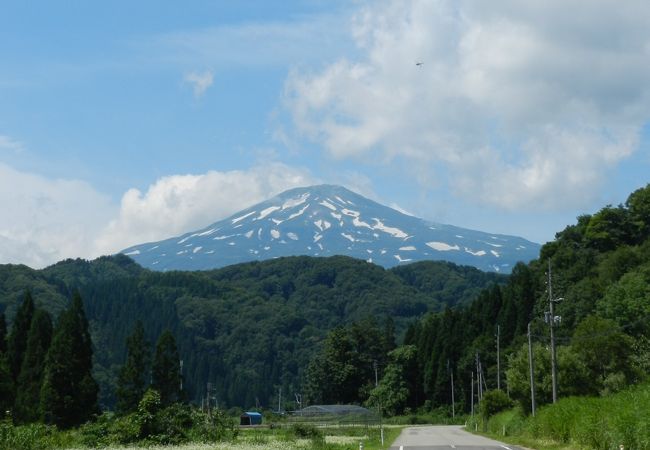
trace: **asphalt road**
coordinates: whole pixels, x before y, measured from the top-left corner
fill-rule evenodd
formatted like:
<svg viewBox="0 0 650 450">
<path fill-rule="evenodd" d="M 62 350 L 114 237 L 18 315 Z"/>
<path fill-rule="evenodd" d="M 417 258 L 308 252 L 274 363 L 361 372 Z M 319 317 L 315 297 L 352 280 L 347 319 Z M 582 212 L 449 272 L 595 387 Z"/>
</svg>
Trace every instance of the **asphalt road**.
<svg viewBox="0 0 650 450">
<path fill-rule="evenodd" d="M 445 449 L 468 450 L 520 450 L 519 447 L 506 444 L 490 439 L 472 434 L 463 430 L 461 426 L 422 426 L 418 427 L 405 428 L 397 439 L 393 444 L 390 450 L 436 450 Z"/>
</svg>

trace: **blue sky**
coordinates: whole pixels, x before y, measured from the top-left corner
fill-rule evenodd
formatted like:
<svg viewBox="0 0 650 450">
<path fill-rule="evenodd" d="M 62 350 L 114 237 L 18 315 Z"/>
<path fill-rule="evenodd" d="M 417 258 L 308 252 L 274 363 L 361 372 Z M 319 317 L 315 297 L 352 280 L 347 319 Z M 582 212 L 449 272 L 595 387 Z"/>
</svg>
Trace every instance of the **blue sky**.
<svg viewBox="0 0 650 450">
<path fill-rule="evenodd" d="M 577 1 L 518 2 L 514 1 L 303 1 L 121 2 L 3 2 L 0 17 L 0 243 L 0 263 L 24 263 L 38 268 L 66 257 L 92 257 L 199 228 L 286 189 L 314 183 L 342 184 L 381 202 L 430 220 L 496 233 L 513 234 L 543 243 L 580 215 L 622 202 L 633 190 L 648 184 L 650 169 L 650 31 L 645 20 L 650 14 L 645 2 Z"/>
</svg>

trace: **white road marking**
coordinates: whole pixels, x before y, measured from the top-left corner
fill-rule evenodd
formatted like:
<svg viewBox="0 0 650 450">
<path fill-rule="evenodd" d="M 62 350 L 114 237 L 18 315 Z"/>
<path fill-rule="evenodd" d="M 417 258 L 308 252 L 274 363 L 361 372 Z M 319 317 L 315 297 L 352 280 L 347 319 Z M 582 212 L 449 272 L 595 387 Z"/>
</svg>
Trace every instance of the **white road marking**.
<svg viewBox="0 0 650 450">
<path fill-rule="evenodd" d="M 403 446 L 401 445 L 399 449 L 399 450 L 403 450 Z"/>
<path fill-rule="evenodd" d="M 511 450 L 509 447 L 502 445 L 499 446 L 507 450 Z"/>
</svg>

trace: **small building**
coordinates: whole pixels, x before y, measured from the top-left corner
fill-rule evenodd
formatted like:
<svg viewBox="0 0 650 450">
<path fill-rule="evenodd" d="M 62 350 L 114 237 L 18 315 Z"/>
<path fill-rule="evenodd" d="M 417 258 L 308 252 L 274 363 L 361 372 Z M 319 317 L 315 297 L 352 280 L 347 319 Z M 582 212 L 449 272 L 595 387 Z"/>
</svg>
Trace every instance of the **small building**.
<svg viewBox="0 0 650 450">
<path fill-rule="evenodd" d="M 258 412 L 244 412 L 240 417 L 240 426 L 261 425 L 262 423 L 262 414 Z"/>
</svg>

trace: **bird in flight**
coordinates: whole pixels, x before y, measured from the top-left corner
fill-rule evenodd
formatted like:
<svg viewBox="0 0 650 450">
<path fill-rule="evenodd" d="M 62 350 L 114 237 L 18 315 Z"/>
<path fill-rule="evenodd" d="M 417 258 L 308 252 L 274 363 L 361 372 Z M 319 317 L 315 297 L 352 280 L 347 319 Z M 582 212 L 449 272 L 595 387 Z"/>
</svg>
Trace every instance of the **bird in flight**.
<svg viewBox="0 0 650 450">
<path fill-rule="evenodd" d="M 415 65 L 418 66 L 422 66 L 423 64 L 423 62 L 416 62 Z"/>
</svg>

